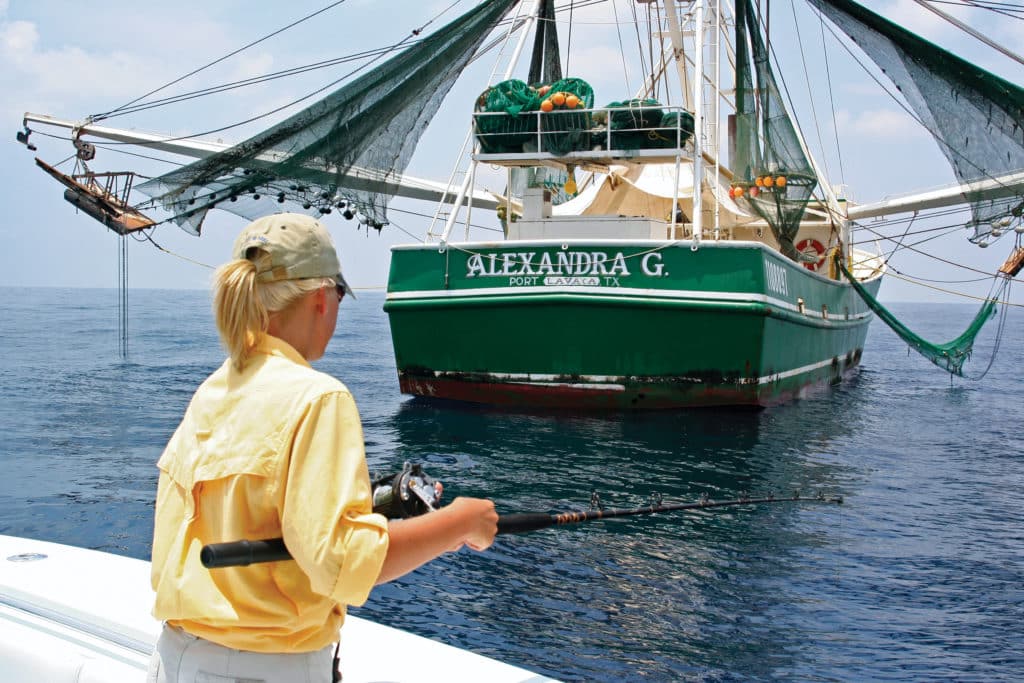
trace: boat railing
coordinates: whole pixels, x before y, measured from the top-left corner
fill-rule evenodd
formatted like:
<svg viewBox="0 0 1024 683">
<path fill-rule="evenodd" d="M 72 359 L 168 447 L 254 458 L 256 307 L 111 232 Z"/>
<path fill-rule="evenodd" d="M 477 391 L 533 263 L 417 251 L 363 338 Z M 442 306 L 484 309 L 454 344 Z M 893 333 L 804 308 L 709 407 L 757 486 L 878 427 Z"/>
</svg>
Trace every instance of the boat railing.
<svg viewBox="0 0 1024 683">
<path fill-rule="evenodd" d="M 615 163 L 665 163 L 692 156 L 693 116 L 682 107 L 656 106 L 618 106 L 610 107 L 525 111 L 514 114 L 503 112 L 475 112 L 473 116 L 473 133 L 479 145 L 474 160 L 506 166 L 569 165 L 609 165 Z"/>
</svg>

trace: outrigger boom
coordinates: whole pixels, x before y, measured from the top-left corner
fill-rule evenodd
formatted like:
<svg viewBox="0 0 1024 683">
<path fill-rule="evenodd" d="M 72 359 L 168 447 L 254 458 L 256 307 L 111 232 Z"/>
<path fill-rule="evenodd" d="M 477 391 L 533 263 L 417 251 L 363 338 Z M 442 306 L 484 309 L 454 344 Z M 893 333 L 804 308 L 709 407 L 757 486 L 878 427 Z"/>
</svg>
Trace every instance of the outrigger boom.
<svg viewBox="0 0 1024 683">
<path fill-rule="evenodd" d="M 213 141 L 167 136 L 95 125 L 91 123 L 74 122 L 45 115 L 26 112 L 24 116 L 25 129 L 30 131 L 29 123 L 41 124 L 72 131 L 76 137 L 86 135 L 114 142 L 127 143 L 197 159 L 203 159 L 228 149 L 231 145 Z M 455 191 L 446 184 L 406 175 L 397 178 L 366 169 L 351 169 L 348 173 L 354 189 L 387 187 L 395 192 L 396 196 L 433 202 L 452 200 Z M 464 201 L 472 202 L 473 208 L 496 210 L 499 202 L 491 193 L 475 189 Z M 334 174 L 324 170 L 324 177 L 328 184 L 334 180 Z M 270 158 L 271 163 L 278 161 Z M 316 169 L 309 169 L 312 174 Z"/>
</svg>

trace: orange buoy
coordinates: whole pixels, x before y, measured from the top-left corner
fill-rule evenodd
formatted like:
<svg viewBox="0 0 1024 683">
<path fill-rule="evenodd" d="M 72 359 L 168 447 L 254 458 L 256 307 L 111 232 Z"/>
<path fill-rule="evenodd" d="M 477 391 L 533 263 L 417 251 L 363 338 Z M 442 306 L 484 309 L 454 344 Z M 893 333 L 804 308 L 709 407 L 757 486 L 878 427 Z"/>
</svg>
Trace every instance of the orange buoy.
<svg viewBox="0 0 1024 683">
<path fill-rule="evenodd" d="M 548 84 L 544 85 L 542 85 L 537 91 L 540 96 L 544 96 L 545 95 L 550 91 L 551 86 Z"/>
<path fill-rule="evenodd" d="M 787 180 L 785 176 L 779 176 L 775 178 L 775 183 L 776 187 L 785 187 Z"/>
<path fill-rule="evenodd" d="M 741 186 L 736 186 L 734 189 L 735 193 L 734 194 L 735 198 L 739 198 L 743 196 L 744 192 L 744 188 Z"/>
<path fill-rule="evenodd" d="M 561 92 L 557 92 L 552 95 L 550 99 L 554 105 L 558 106 L 562 106 L 566 101 L 566 97 L 565 93 Z"/>
<path fill-rule="evenodd" d="M 763 179 L 760 175 L 754 181 L 756 186 L 759 187 L 763 186 Z"/>
<path fill-rule="evenodd" d="M 574 109 L 580 104 L 580 100 L 577 96 L 573 94 L 569 94 L 565 99 L 565 105 L 570 109 Z"/>
<path fill-rule="evenodd" d="M 540 108 L 542 112 L 551 112 L 553 109 L 553 105 L 551 99 L 546 99 L 541 102 Z"/>
</svg>

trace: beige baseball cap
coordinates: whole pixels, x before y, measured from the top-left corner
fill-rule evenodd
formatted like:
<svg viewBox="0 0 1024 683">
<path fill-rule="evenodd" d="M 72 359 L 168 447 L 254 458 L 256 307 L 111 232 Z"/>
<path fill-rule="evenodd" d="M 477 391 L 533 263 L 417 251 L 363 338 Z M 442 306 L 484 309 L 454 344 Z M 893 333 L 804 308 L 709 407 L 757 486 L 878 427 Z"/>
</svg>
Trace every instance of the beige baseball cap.
<svg viewBox="0 0 1024 683">
<path fill-rule="evenodd" d="M 243 230 L 234 243 L 233 259 L 246 259 L 250 249 L 257 248 L 266 252 L 271 256 L 270 268 L 257 272 L 257 281 L 268 282 L 323 277 L 333 278 L 347 294 L 354 297 L 352 290 L 342 276 L 340 264 L 332 239 L 324 226 L 311 216 L 295 213 L 280 213 L 263 217 L 252 222 Z"/>
</svg>

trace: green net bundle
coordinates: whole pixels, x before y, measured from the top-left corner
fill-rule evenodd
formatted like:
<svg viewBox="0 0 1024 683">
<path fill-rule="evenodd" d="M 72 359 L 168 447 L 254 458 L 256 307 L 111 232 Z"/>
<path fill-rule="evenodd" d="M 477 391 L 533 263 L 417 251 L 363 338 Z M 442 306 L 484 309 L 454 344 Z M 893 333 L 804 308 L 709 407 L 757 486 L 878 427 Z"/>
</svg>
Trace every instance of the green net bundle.
<svg viewBox="0 0 1024 683">
<path fill-rule="evenodd" d="M 934 343 L 926 340 L 916 334 L 902 323 L 874 297 L 862 285 L 852 274 L 841 259 L 837 259 L 839 268 L 868 306 L 901 338 L 920 354 L 937 366 L 952 374 L 963 376 L 963 364 L 970 358 L 975 340 L 984 325 L 996 312 L 996 297 L 986 299 L 968 327 L 960 336 L 946 343 Z"/>
<path fill-rule="evenodd" d="M 559 155 L 574 151 L 581 151 L 591 149 L 592 110 L 594 101 L 593 89 L 586 81 L 576 78 L 564 78 L 551 84 L 540 106 L 543 135 L 541 151 Z"/>
<path fill-rule="evenodd" d="M 655 99 L 645 98 L 647 99 L 632 99 L 621 102 L 613 102 L 605 106 L 609 111 L 609 125 L 614 130 L 624 130 L 633 131 L 659 126 L 664 113 L 660 103 Z"/>
<path fill-rule="evenodd" d="M 476 137 L 485 153 L 522 152 L 525 144 L 535 139 L 537 120 L 535 112 L 539 109 L 541 99 L 537 91 L 521 80 L 511 79 L 499 83 L 486 89 L 477 99 L 475 109 Z"/>
<path fill-rule="evenodd" d="M 641 149 L 682 147 L 691 136 L 694 128 L 692 114 L 688 112 L 665 111 L 657 100 L 648 98 L 609 103 L 606 107 L 609 111 L 610 144 L 612 149 Z"/>
</svg>

